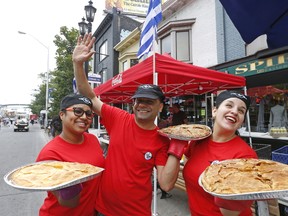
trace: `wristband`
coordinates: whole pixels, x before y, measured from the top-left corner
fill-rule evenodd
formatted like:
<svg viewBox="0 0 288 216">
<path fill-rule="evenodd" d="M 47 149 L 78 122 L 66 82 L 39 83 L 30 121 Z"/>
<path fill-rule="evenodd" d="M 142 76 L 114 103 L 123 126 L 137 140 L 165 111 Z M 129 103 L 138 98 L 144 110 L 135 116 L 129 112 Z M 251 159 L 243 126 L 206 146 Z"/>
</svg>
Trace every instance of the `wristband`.
<svg viewBox="0 0 288 216">
<path fill-rule="evenodd" d="M 78 184 L 65 188 L 58 190 L 59 197 L 60 197 L 64 200 L 69 200 L 73 198 L 81 192 L 83 187 L 82 188 L 82 184 Z"/>
</svg>

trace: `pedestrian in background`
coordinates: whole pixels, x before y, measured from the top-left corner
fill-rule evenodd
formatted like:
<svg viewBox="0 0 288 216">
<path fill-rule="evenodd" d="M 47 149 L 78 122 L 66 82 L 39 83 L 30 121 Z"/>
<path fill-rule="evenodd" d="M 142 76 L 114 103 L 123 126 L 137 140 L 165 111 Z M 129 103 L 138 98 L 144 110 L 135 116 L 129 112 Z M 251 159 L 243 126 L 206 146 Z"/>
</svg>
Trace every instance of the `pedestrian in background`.
<svg viewBox="0 0 288 216">
<path fill-rule="evenodd" d="M 51 135 L 54 137 L 60 134 L 61 134 L 62 130 L 62 122 L 60 117 L 59 115 L 54 117 L 53 117 L 51 122 L 50 125 L 51 131 Z"/>
<path fill-rule="evenodd" d="M 175 104 L 173 104 L 172 108 L 173 108 L 172 125 L 172 126 L 184 124 L 188 124 L 188 121 L 186 113 L 180 109 L 180 105 L 177 103 Z"/>
<path fill-rule="evenodd" d="M 85 132 L 89 127 L 92 122 L 94 115 L 92 108 L 92 103 L 90 99 L 82 95 L 71 94 L 64 97 L 61 102 L 59 116 L 62 123 L 62 130 L 59 136 L 57 136 L 44 146 L 38 156 L 36 161 L 41 161 L 50 160 L 70 162 L 88 163 L 95 166 L 104 167 L 104 159 L 103 152 L 100 146 L 98 139 L 93 135 Z M 95 213 L 96 194 L 98 190 L 100 177 L 97 177 L 89 181 L 56 191 L 47 191 L 47 195 L 42 206 L 41 207 L 39 213 L 40 216 L 46 216 L 50 215 L 57 216 L 95 216 L 96 212 Z"/>
</svg>

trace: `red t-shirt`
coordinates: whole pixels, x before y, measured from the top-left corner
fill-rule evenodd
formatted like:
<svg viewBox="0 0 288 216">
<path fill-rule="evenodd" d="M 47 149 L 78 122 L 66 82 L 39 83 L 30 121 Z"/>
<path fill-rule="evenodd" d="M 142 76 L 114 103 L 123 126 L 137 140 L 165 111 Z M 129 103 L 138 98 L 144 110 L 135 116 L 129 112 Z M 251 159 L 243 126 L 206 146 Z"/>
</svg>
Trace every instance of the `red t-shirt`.
<svg viewBox="0 0 288 216">
<path fill-rule="evenodd" d="M 159 135 L 157 129 L 151 130 L 146 130 L 139 128 L 135 122 L 134 115 L 115 107 L 104 104 L 101 111 L 102 115 L 102 121 L 110 137 L 109 145 L 105 165 L 105 170 L 101 178 L 101 184 L 95 208 L 106 216 L 126 215 L 141 216 L 151 216 L 152 189 L 151 177 L 154 165 L 165 165 L 168 157 L 167 152 L 169 139 Z"/>
<path fill-rule="evenodd" d="M 218 143 L 213 141 L 209 138 L 203 140 L 196 143 L 191 143 L 185 154 L 188 158 L 188 160 L 184 167 L 183 172 L 183 176 L 185 181 L 187 194 L 188 194 L 189 206 L 192 216 L 200 216 L 222 216 L 219 208 L 214 202 L 214 196 L 211 195 L 203 190 L 201 186 L 197 183 L 200 175 L 212 162 L 216 160 L 220 161 L 229 159 L 240 158 L 257 158 L 257 155 L 253 149 L 245 142 L 238 136 L 233 139 L 227 142 L 223 143 Z M 239 215 L 241 216 L 251 216 L 252 214 L 249 206 L 246 207 L 248 208 Z"/>
<path fill-rule="evenodd" d="M 97 166 L 104 167 L 104 159 L 103 152 L 100 146 L 98 139 L 92 134 L 84 133 L 84 140 L 82 144 L 71 144 L 67 142 L 58 136 L 56 137 L 47 144 L 44 147 L 39 154 L 36 161 L 52 160 L 72 162 L 88 163 Z M 74 208 L 70 208 L 59 205 L 59 204 L 56 198 L 51 192 L 47 192 L 47 196 L 44 201 L 43 205 L 41 207 L 39 212 L 39 216 L 62 216 L 66 215 L 73 216 L 94 216 L 96 198 L 96 194 L 99 186 L 100 177 L 97 177 L 89 181 L 82 183 L 83 188 L 81 192 L 80 202 L 78 206 Z"/>
</svg>

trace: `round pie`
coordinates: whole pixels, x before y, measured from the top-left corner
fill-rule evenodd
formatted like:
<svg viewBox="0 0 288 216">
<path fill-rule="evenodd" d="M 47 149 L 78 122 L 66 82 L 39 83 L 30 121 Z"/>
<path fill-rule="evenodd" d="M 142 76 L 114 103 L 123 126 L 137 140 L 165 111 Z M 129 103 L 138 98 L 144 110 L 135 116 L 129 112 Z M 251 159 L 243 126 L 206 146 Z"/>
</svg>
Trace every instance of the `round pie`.
<svg viewBox="0 0 288 216">
<path fill-rule="evenodd" d="M 269 160 L 257 159 L 233 159 L 231 160 L 224 161 L 214 164 L 213 164 L 206 168 L 202 175 L 201 181 L 202 185 L 206 191 L 218 194 L 236 194 L 249 193 L 269 191 L 284 190 L 288 190 L 288 165 L 273 161 Z"/>
<path fill-rule="evenodd" d="M 10 181 L 14 184 L 19 186 L 28 187 L 37 187 L 35 188 L 51 187 L 72 181 L 81 178 L 98 173 L 104 169 L 94 166 L 90 164 L 71 162 L 51 161 L 49 162 L 41 162 L 25 166 L 18 169 L 12 173 L 10 177 Z"/>
<path fill-rule="evenodd" d="M 211 130 L 208 126 L 199 124 L 180 124 L 182 125 L 171 126 L 164 128 L 160 129 L 159 132 L 161 134 L 168 137 L 172 138 L 188 140 L 193 140 L 202 139 L 208 137 L 210 134 L 211 136 Z"/>
</svg>

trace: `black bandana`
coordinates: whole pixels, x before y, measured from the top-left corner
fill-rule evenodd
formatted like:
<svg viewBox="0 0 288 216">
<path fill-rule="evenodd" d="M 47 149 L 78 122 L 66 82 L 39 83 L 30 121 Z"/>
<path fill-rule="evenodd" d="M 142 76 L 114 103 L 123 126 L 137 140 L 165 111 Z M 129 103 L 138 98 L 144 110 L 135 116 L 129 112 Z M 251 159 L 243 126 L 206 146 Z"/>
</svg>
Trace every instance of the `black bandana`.
<svg viewBox="0 0 288 216">
<path fill-rule="evenodd" d="M 83 104 L 88 105 L 91 109 L 92 107 L 92 101 L 88 98 L 82 95 L 78 94 L 72 94 L 65 96 L 62 100 L 60 106 L 60 110 L 63 110 L 75 104 Z"/>
<path fill-rule="evenodd" d="M 229 91 L 224 91 L 222 92 L 217 96 L 216 101 L 216 107 L 220 107 L 218 106 L 225 100 L 229 98 L 237 98 L 243 101 L 246 105 L 246 109 L 248 110 L 250 105 L 250 97 L 246 95 L 236 92 L 230 91 Z"/>
</svg>

